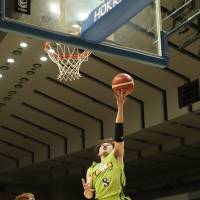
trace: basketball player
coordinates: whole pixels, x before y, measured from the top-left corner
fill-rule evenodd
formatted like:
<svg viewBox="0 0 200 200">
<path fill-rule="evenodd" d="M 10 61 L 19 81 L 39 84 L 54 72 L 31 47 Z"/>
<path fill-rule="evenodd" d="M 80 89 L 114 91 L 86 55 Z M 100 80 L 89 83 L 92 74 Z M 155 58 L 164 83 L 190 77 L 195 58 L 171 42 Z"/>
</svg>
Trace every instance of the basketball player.
<svg viewBox="0 0 200 200">
<path fill-rule="evenodd" d="M 15 200 L 35 200 L 34 195 L 31 193 L 23 193 L 21 194 L 17 196 L 16 196 Z"/>
<path fill-rule="evenodd" d="M 82 179 L 82 183 L 84 191 L 85 198 L 90 199 L 94 197 L 99 200 L 121 200 L 130 199 L 129 197 L 125 197 L 123 192 L 123 188 L 125 185 L 124 162 L 123 163 L 124 153 L 124 145 L 123 128 L 124 116 L 123 112 L 124 108 L 124 104 L 126 99 L 125 95 L 121 89 L 116 95 L 117 105 L 118 109 L 115 124 L 115 131 L 114 140 L 104 140 L 98 145 L 96 149 L 98 158 L 100 159 L 100 163 L 93 162 L 92 166 L 87 170 L 86 179 Z"/>
</svg>

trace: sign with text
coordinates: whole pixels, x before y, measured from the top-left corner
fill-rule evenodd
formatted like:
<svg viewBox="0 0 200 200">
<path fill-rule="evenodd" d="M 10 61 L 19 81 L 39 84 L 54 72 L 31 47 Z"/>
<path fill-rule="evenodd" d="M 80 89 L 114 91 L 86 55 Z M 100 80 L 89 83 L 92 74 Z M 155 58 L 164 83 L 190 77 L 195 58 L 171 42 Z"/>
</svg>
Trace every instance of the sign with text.
<svg viewBox="0 0 200 200">
<path fill-rule="evenodd" d="M 18 12 L 30 15 L 31 5 L 31 0 L 15 0 L 15 11 Z"/>
</svg>

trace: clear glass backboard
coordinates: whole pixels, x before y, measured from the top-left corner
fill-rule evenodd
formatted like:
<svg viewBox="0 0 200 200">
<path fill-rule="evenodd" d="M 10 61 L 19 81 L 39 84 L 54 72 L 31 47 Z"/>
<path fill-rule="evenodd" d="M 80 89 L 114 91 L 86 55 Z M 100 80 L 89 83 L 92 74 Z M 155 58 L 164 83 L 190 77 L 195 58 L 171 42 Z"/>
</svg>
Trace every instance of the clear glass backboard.
<svg viewBox="0 0 200 200">
<path fill-rule="evenodd" d="M 122 0 L 61 0 L 15 0 L 13 4 L 13 0 L 1 0 L 1 9 L 3 14 L 1 18 L 0 29 L 6 31 L 14 31 L 33 36 L 34 37 L 66 43 L 83 48 L 87 48 L 103 52 L 104 53 L 112 54 L 126 57 L 162 67 L 167 65 L 168 61 L 166 35 L 162 33 L 161 26 L 160 7 L 159 0 L 154 0 L 141 10 L 137 15 L 130 18 L 126 23 L 109 35 L 99 44 L 95 44 L 92 42 L 85 41 L 81 36 L 81 30 L 84 23 L 87 19 L 91 12 L 102 5 L 113 1 L 117 4 L 121 3 Z M 120 20 L 124 13 L 119 13 L 117 18 L 116 16 L 114 20 Z M 138 0 L 136 5 L 140 3 Z M 108 25 L 112 27 L 112 23 Z"/>
</svg>

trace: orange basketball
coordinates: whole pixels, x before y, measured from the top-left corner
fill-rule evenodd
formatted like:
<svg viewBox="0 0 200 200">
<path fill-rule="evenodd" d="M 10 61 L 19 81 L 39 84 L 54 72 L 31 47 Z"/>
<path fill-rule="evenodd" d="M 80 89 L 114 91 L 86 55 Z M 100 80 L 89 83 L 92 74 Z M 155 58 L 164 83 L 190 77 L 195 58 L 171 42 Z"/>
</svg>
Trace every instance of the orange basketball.
<svg viewBox="0 0 200 200">
<path fill-rule="evenodd" d="M 124 73 L 119 73 L 121 74 L 118 74 L 113 78 L 112 83 L 112 88 L 114 92 L 115 93 L 116 93 L 120 90 L 122 89 L 124 91 L 125 95 L 128 95 L 132 93 L 134 89 L 134 81 L 132 77 L 128 74 Z"/>
</svg>

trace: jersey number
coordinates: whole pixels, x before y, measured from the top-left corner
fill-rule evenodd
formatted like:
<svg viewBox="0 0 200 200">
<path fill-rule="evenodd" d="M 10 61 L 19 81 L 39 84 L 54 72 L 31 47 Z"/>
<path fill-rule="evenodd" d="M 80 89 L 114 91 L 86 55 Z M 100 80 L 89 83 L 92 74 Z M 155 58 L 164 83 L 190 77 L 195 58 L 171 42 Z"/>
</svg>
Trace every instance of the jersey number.
<svg viewBox="0 0 200 200">
<path fill-rule="evenodd" d="M 104 177 L 103 182 L 104 187 L 108 187 L 109 185 L 110 184 L 108 179 L 106 177 L 105 179 Z"/>
</svg>

